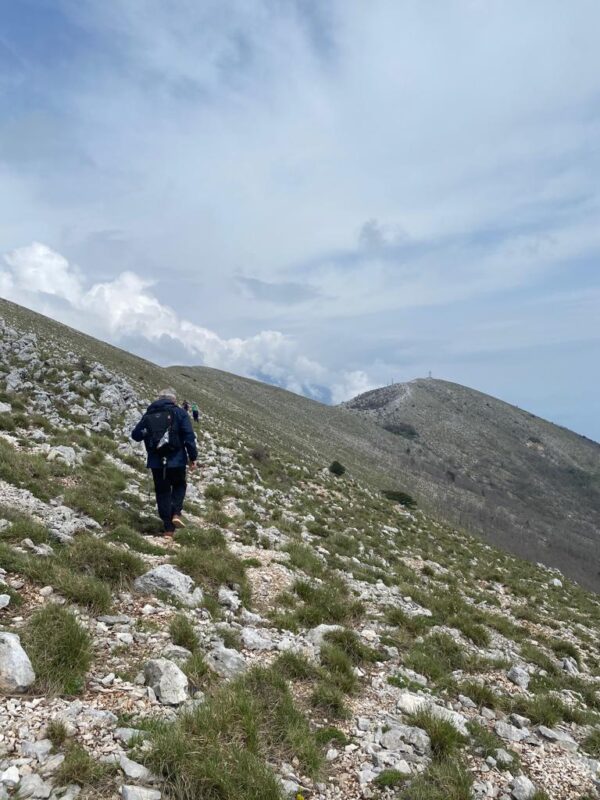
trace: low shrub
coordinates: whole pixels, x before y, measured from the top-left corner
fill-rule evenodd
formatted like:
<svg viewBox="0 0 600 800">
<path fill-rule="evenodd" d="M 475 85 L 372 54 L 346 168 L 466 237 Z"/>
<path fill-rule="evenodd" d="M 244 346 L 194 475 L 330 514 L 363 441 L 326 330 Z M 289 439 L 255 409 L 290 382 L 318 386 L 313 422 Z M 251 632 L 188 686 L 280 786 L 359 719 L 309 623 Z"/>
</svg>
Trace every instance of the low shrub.
<svg viewBox="0 0 600 800">
<path fill-rule="evenodd" d="M 398 503 L 410 509 L 417 508 L 417 501 L 409 494 L 403 491 L 397 490 L 382 490 L 382 495 L 387 499 Z"/>
<path fill-rule="evenodd" d="M 335 460 L 329 465 L 329 471 L 334 475 L 339 477 L 345 474 L 346 469 L 339 461 Z"/>
</svg>

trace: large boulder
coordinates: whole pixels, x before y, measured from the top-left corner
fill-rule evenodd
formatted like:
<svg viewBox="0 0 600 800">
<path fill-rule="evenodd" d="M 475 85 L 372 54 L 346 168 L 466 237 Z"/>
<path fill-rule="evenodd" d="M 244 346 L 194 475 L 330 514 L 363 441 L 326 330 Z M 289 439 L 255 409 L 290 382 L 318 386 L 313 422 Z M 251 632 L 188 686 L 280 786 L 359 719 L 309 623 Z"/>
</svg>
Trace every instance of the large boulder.
<svg viewBox="0 0 600 800">
<path fill-rule="evenodd" d="M 513 665 L 507 673 L 507 678 L 513 683 L 523 689 L 527 689 L 530 680 L 530 676 L 526 669 L 517 665 Z"/>
<path fill-rule="evenodd" d="M 173 597 L 187 607 L 194 607 L 200 605 L 203 601 L 203 593 L 201 589 L 194 587 L 194 582 L 191 577 L 181 572 L 171 565 L 163 564 L 152 569 L 135 580 L 134 585 L 135 591 L 144 594 L 156 595 L 160 593 L 165 593 Z"/>
<path fill-rule="evenodd" d="M 35 674 L 30 661 L 25 651 L 22 647 L 18 635 L 6 632 L 0 632 L 0 691 L 7 693 L 18 693 L 26 691 L 35 681 Z"/>
<path fill-rule="evenodd" d="M 175 663 L 164 658 L 149 660 L 144 667 L 144 674 L 147 685 L 151 687 L 159 701 L 166 705 L 178 705 L 184 702 L 188 697 L 188 678 Z"/>
<path fill-rule="evenodd" d="M 211 652 L 207 654 L 207 661 L 210 667 L 220 676 L 227 679 L 230 679 L 245 671 L 247 665 L 243 656 L 233 649 L 218 645 Z"/>
<path fill-rule="evenodd" d="M 47 456 L 47 460 L 51 462 L 56 460 L 65 463 L 69 466 L 74 466 L 79 463 L 78 455 L 73 447 L 62 445 L 57 445 L 50 449 Z"/>
</svg>

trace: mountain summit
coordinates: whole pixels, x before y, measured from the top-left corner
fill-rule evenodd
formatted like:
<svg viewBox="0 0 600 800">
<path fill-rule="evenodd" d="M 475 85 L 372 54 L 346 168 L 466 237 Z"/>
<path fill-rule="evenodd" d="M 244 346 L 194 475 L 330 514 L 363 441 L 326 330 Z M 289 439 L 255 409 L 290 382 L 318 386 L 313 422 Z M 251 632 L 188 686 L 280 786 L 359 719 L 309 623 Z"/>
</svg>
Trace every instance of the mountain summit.
<svg viewBox="0 0 600 800">
<path fill-rule="evenodd" d="M 426 499 L 426 504 L 444 517 L 521 556 L 556 566 L 572 577 L 597 590 L 600 586 L 598 563 L 600 552 L 600 445 L 517 407 L 472 389 L 450 382 L 428 378 L 388 386 L 364 393 L 343 404 L 346 410 L 374 422 L 397 439 L 399 480 L 404 480 L 409 490 Z"/>
</svg>

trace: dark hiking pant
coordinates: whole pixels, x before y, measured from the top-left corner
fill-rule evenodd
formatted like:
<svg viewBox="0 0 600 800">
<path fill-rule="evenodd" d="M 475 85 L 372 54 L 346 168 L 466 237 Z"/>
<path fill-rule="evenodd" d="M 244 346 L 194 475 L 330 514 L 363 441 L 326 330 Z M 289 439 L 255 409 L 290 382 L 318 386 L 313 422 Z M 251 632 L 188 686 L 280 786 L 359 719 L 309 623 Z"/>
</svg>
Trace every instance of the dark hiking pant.
<svg viewBox="0 0 600 800">
<path fill-rule="evenodd" d="M 193 411 L 193 418 L 195 422 L 198 422 L 199 420 L 199 412 L 197 411 Z"/>
<path fill-rule="evenodd" d="M 153 468 L 152 472 L 154 481 L 158 513 L 164 525 L 165 531 L 173 531 L 174 527 L 172 523 L 173 516 L 181 513 L 186 492 L 186 466 L 181 467 Z"/>
</svg>

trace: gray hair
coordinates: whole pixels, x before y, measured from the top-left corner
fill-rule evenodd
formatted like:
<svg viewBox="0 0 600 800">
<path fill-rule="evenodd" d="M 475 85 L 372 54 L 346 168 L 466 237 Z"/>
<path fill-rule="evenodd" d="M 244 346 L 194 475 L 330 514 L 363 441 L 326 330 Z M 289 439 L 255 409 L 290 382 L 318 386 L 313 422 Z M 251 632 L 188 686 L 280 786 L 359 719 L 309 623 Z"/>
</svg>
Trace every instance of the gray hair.
<svg viewBox="0 0 600 800">
<path fill-rule="evenodd" d="M 171 400 L 175 402 L 177 398 L 176 392 L 173 388 L 167 387 L 169 388 L 162 389 L 159 393 L 158 398 L 166 398 Z"/>
</svg>

